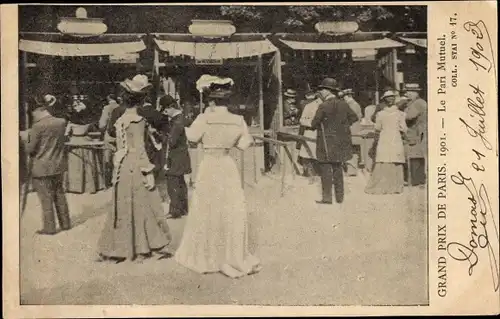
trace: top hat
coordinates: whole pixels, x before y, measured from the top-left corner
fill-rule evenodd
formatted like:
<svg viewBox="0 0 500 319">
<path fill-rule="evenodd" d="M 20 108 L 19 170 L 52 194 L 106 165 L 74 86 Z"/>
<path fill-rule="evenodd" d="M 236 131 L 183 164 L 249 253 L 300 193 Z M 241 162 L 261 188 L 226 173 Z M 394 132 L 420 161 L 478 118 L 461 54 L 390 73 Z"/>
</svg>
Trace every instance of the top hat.
<svg viewBox="0 0 500 319">
<path fill-rule="evenodd" d="M 392 90 L 388 90 L 387 92 L 386 90 L 381 98 L 381 100 L 382 100 L 388 97 L 394 97 L 396 96 L 394 92 Z"/>
<path fill-rule="evenodd" d="M 318 87 L 320 89 L 328 89 L 334 91 L 335 91 L 339 90 L 336 79 L 331 78 L 325 78 Z"/>
<path fill-rule="evenodd" d="M 138 74 L 132 79 L 127 79 L 119 84 L 129 93 L 142 95 L 147 93 L 148 91 L 152 86 L 152 85 L 149 81 L 146 75 Z"/>
<path fill-rule="evenodd" d="M 285 93 L 284 92 L 284 96 L 292 98 L 295 98 L 297 94 L 295 90 L 291 89 L 287 89 Z"/>
</svg>

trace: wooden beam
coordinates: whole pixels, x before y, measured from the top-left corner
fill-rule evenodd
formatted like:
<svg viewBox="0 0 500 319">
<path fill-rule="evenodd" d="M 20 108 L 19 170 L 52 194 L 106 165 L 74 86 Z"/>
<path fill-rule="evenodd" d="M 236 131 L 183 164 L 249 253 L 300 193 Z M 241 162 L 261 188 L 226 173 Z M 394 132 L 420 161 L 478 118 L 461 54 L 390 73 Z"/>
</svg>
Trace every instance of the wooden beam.
<svg viewBox="0 0 500 319">
<path fill-rule="evenodd" d="M 176 66 L 191 67 L 202 67 L 211 66 L 209 65 L 198 65 L 194 62 L 188 62 L 180 61 L 178 62 L 174 62 L 158 63 L 159 67 L 172 67 Z M 218 66 L 220 67 L 229 66 L 250 66 L 254 67 L 258 66 L 258 61 L 229 61 L 231 62 L 223 61 L 225 62 L 221 65 L 212 65 L 216 67 Z"/>
</svg>

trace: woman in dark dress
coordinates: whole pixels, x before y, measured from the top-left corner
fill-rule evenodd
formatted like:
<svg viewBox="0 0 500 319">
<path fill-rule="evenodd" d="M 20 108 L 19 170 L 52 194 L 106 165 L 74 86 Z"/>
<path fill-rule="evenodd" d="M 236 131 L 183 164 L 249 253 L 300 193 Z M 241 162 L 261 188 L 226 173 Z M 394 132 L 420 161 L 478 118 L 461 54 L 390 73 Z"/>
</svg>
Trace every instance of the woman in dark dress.
<svg viewBox="0 0 500 319">
<path fill-rule="evenodd" d="M 108 131 L 109 135 L 116 138 L 116 151 L 114 155 L 113 190 L 113 207 L 109 214 L 98 244 L 99 257 L 98 261 L 110 260 L 121 261 L 127 259 L 141 262 L 157 253 L 161 257 L 171 254 L 168 248 L 171 239 L 171 235 L 164 214 L 159 193 L 155 187 L 154 174 L 155 165 L 150 161 L 145 147 L 146 125 L 146 118 L 140 115 L 138 110 L 144 105 L 146 94 L 151 86 L 145 75 L 136 75 L 133 80 L 128 79 L 121 84 L 127 90 L 123 97 L 124 108 L 116 108 L 113 113 L 119 116 L 112 116 Z"/>
</svg>

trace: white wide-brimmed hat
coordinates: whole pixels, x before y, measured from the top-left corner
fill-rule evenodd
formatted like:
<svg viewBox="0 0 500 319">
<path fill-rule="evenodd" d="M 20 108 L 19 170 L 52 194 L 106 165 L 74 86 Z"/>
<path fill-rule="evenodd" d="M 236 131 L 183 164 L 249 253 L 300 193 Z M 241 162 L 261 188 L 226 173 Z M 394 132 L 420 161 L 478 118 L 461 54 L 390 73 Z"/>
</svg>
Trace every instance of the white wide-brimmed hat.
<svg viewBox="0 0 500 319">
<path fill-rule="evenodd" d="M 385 92 L 384 92 L 383 96 L 381 98 L 382 100 L 388 97 L 394 97 L 396 96 L 394 92 L 390 90 L 389 90 Z"/>
<path fill-rule="evenodd" d="M 152 87 L 152 85 L 149 81 L 147 76 L 145 75 L 139 74 L 135 76 L 134 75 L 133 79 L 127 79 L 119 84 L 123 87 L 124 87 L 127 92 L 134 94 L 146 94 L 148 90 Z"/>
</svg>

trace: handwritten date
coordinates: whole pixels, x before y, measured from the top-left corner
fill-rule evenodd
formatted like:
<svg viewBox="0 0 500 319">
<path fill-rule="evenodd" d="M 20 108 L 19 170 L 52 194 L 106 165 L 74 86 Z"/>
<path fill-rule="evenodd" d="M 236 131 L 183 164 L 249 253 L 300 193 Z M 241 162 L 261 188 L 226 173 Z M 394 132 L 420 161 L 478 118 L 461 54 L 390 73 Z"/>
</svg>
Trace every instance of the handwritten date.
<svg viewBox="0 0 500 319">
<path fill-rule="evenodd" d="M 472 178 L 463 176 L 460 171 L 456 174 L 451 176 L 452 183 L 465 187 L 468 192 L 468 199 L 470 206 L 470 238 L 468 243 L 464 244 L 457 242 L 450 242 L 447 247 L 447 251 L 451 258 L 458 261 L 467 261 L 469 264 L 468 272 L 469 276 L 473 275 L 474 268 L 478 265 L 479 261 L 478 250 L 486 249 L 489 256 L 490 267 L 493 278 L 493 285 L 496 292 L 499 288 L 499 270 L 497 261 L 498 259 L 497 253 L 491 244 L 491 240 L 499 241 L 500 239 L 497 226 L 491 214 L 491 205 L 487 190 L 484 184 L 477 186 Z"/>
</svg>

